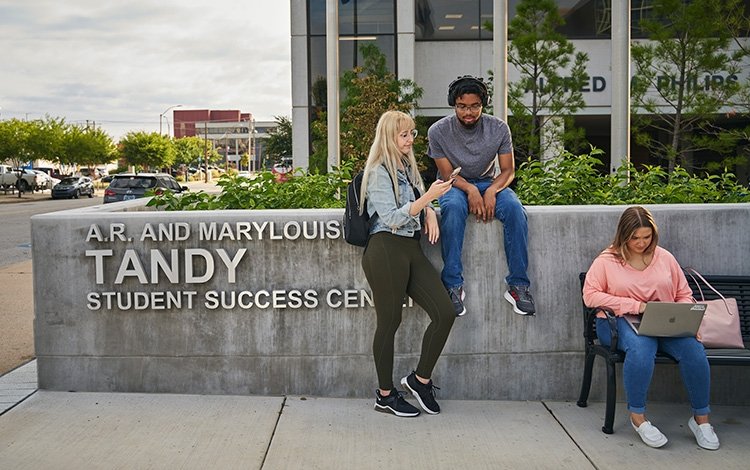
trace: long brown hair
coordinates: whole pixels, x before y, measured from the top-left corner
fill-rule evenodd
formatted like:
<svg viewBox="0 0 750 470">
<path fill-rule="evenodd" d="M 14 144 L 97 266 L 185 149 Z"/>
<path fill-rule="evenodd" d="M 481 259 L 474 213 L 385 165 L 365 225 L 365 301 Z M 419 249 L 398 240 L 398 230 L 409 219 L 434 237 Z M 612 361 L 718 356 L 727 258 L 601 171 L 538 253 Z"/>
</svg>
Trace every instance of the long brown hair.
<svg viewBox="0 0 750 470">
<path fill-rule="evenodd" d="M 652 239 L 650 244 L 644 251 L 645 254 L 652 254 L 658 244 L 658 229 L 651 213 L 646 208 L 639 206 L 634 206 L 626 209 L 622 214 L 619 220 L 615 237 L 611 245 L 610 250 L 612 253 L 624 262 L 630 258 L 631 254 L 627 247 L 627 243 L 632 237 L 636 230 L 640 228 L 650 228 L 652 231 Z"/>
</svg>

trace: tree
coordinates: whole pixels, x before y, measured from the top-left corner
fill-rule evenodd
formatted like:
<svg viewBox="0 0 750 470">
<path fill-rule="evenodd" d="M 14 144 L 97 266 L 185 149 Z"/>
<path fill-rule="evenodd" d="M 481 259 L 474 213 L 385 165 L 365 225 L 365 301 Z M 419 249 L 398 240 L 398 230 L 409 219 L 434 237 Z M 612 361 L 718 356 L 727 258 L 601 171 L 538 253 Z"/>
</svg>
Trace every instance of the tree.
<svg viewBox="0 0 750 470">
<path fill-rule="evenodd" d="M 62 136 L 61 140 L 60 151 L 56 155 L 55 161 L 62 165 L 77 165 L 86 166 L 90 168 L 97 165 L 111 162 L 116 157 L 115 148 L 112 139 L 105 131 L 95 128 L 84 128 L 77 126 L 68 126 Z"/>
<path fill-rule="evenodd" d="M 16 119 L 9 119 L 11 120 L 0 121 L 0 160 L 8 163 L 15 168 L 20 168 L 31 159 L 31 152 L 30 143 L 33 132 L 34 122 L 24 121 Z"/>
<path fill-rule="evenodd" d="M 508 106 L 513 116 L 509 119 L 514 137 L 514 146 L 517 156 L 522 160 L 529 158 L 539 158 L 562 143 L 577 149 L 583 141 L 583 129 L 574 128 L 572 115 L 585 105 L 581 90 L 588 82 L 586 71 L 588 56 L 584 53 L 575 51 L 575 46 L 555 29 L 564 24 L 555 0 L 521 0 L 517 6 L 516 15 L 509 24 L 509 34 L 511 41 L 508 53 L 508 61 L 519 71 L 520 79 L 509 84 L 508 95 Z"/>
<path fill-rule="evenodd" d="M 215 149 L 211 145 L 207 145 L 205 140 L 199 137 L 193 136 L 176 139 L 172 143 L 175 153 L 175 157 L 172 163 L 174 165 L 191 165 L 195 163 L 206 159 L 206 149 L 208 149 L 210 155 L 209 159 L 214 158 Z"/>
<path fill-rule="evenodd" d="M 269 131 L 269 136 L 266 142 L 266 150 L 267 160 L 272 161 L 276 163 L 280 163 L 282 158 L 292 156 L 292 123 L 288 116 L 274 116 L 275 120 L 277 124 L 276 128 Z"/>
<path fill-rule="evenodd" d="M 641 28 L 648 33 L 649 40 L 632 44 L 631 51 L 635 69 L 635 75 L 632 86 L 633 122 L 637 142 L 668 162 L 668 170 L 671 174 L 678 164 L 690 169 L 694 167 L 691 157 L 691 152 L 708 149 L 722 153 L 733 152 L 738 136 L 714 125 L 718 113 L 738 96 L 741 86 L 737 78 L 745 52 L 741 50 L 730 51 L 729 47 L 733 39 L 732 33 L 725 23 L 725 17 L 741 17 L 744 13 L 744 3 L 740 0 L 655 0 L 653 6 L 654 18 L 641 21 Z M 662 134 L 667 137 L 661 140 L 658 134 Z"/>
<path fill-rule="evenodd" d="M 0 121 L 0 131 L 3 135 L 0 139 L 0 159 L 11 163 L 13 167 L 20 168 L 37 159 L 47 159 L 54 160 L 55 155 L 60 151 L 62 137 L 67 127 L 62 119 L 46 117 L 42 120 L 24 121 L 15 119 Z"/>
<path fill-rule="evenodd" d="M 161 135 L 155 132 L 149 133 L 141 131 L 134 131 L 127 134 L 120 142 L 120 152 L 129 165 L 147 169 L 171 166 L 175 157 L 175 150 L 168 136 Z"/>
<path fill-rule="evenodd" d="M 57 161 L 58 157 L 63 151 L 63 140 L 70 127 L 63 118 L 54 118 L 46 115 L 44 119 L 32 121 L 32 123 L 29 146 L 32 159 L 46 159 L 52 161 Z"/>
<path fill-rule="evenodd" d="M 362 44 L 360 50 L 364 64 L 344 73 L 341 79 L 341 91 L 344 98 L 341 103 L 340 149 L 342 162 L 353 162 L 355 170 L 363 167 L 373 140 L 378 119 L 387 110 L 397 110 L 410 113 L 416 108 L 418 100 L 424 91 L 411 80 L 398 78 L 387 69 L 385 56 L 375 44 Z M 320 113 L 319 119 L 313 122 L 312 128 L 314 153 L 311 157 L 311 167 L 313 162 L 324 167 L 327 160 L 327 136 L 326 113 Z M 426 148 L 424 132 L 415 141 L 415 154 L 420 156 Z"/>
</svg>

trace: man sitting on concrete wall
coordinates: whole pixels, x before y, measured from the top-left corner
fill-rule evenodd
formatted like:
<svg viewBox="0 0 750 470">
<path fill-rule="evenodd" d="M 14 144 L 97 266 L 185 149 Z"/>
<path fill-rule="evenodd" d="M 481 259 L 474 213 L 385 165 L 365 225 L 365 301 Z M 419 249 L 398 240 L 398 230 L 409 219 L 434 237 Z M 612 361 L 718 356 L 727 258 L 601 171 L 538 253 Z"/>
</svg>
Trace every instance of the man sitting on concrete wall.
<svg viewBox="0 0 750 470">
<path fill-rule="evenodd" d="M 441 210 L 441 246 L 444 265 L 441 278 L 451 297 L 457 316 L 465 315 L 464 301 L 462 254 L 464 235 L 468 213 L 474 214 L 478 221 L 489 222 L 495 217 L 502 222 L 504 230 L 504 247 L 510 273 L 506 276 L 507 290 L 504 296 L 511 304 L 515 312 L 522 315 L 532 315 L 536 312 L 534 302 L 529 290 L 530 282 L 527 274 L 528 260 L 528 232 L 526 212 L 513 190 L 507 187 L 514 179 L 514 160 L 511 133 L 507 123 L 497 117 L 483 114 L 481 109 L 489 103 L 488 90 L 482 79 L 466 75 L 454 80 L 448 87 L 448 102 L 456 112 L 441 119 L 432 125 L 428 132 L 429 156 L 435 160 L 441 179 L 448 180 L 455 168 L 461 168 L 451 190 L 439 198 Z M 498 174 L 496 160 L 500 170 Z"/>
</svg>

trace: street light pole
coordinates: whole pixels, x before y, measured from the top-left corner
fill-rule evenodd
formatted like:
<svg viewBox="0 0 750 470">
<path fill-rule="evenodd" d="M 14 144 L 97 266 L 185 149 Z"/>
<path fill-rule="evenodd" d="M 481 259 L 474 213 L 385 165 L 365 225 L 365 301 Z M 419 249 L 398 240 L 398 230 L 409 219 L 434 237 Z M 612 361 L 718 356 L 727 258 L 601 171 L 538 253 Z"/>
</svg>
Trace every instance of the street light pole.
<svg viewBox="0 0 750 470">
<path fill-rule="evenodd" d="M 169 107 L 162 112 L 159 116 L 159 135 L 162 135 L 162 120 L 165 114 L 170 110 L 174 108 L 180 107 L 183 105 L 179 104 L 178 105 L 174 105 Z"/>
</svg>

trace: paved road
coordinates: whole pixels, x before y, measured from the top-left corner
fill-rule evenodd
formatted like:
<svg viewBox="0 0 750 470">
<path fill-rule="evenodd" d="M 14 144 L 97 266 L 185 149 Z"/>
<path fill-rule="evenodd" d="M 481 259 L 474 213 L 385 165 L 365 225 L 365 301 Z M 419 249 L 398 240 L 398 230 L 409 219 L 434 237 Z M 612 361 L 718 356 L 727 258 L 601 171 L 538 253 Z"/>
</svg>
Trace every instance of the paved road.
<svg viewBox="0 0 750 470">
<path fill-rule="evenodd" d="M 24 261 L 31 260 L 31 250 L 30 217 L 38 214 L 102 204 L 102 197 L 62 200 L 51 200 L 49 193 L 37 194 L 21 202 L 16 202 L 15 196 L 0 194 L 0 267 L 6 266 Z"/>
<path fill-rule="evenodd" d="M 0 268 L 31 259 L 30 217 L 39 214 L 102 204 L 103 189 L 98 189 L 94 198 L 87 198 L 63 200 L 52 200 L 48 191 L 41 193 L 25 193 L 20 202 L 16 195 L 0 193 Z M 216 185 L 216 181 L 206 182 L 189 182 L 185 184 L 194 192 L 201 191 L 212 193 L 220 192 L 221 188 Z"/>
</svg>

